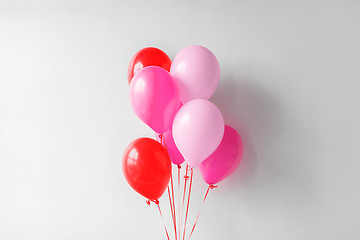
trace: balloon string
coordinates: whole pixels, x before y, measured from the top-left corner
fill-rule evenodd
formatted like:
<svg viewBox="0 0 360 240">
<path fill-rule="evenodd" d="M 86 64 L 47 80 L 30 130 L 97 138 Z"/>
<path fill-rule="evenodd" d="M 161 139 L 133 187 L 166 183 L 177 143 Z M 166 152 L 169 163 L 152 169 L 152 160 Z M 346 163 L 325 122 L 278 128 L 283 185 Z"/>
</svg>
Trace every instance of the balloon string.
<svg viewBox="0 0 360 240">
<path fill-rule="evenodd" d="M 159 133 L 160 142 L 163 146 L 163 133 L 161 133 L 160 135 Z"/>
<path fill-rule="evenodd" d="M 210 184 L 207 190 L 203 200 L 202 204 L 198 213 L 197 217 L 193 226 L 190 234 L 188 240 L 190 240 L 191 237 L 197 224 L 199 217 L 203 207 L 208 194 L 210 189 L 216 188 L 218 186 L 215 186 L 211 184 Z"/>
<path fill-rule="evenodd" d="M 170 176 L 171 182 L 172 198 L 173 210 L 175 225 L 176 226 L 176 218 L 175 203 L 174 189 L 173 186 L 173 180 L 172 173 Z M 163 140 L 163 144 L 166 150 L 168 150 L 164 136 L 163 138 L 162 136 Z M 175 228 L 175 234 L 176 232 L 176 227 Z"/>
<path fill-rule="evenodd" d="M 190 179 L 189 190 L 188 197 L 187 206 L 185 218 L 184 224 L 183 239 L 184 240 L 185 238 L 185 233 L 187 221 L 189 206 L 190 201 L 190 197 L 192 185 L 193 174 L 193 170 L 192 168 L 190 169 L 191 173 Z"/>
<path fill-rule="evenodd" d="M 170 238 L 165 224 L 162 212 L 159 205 L 159 204 L 158 200 L 156 204 L 157 206 L 161 217 L 164 227 L 167 237 L 168 240 L 170 240 Z"/>
<path fill-rule="evenodd" d="M 177 165 L 178 169 L 178 192 L 177 190 L 178 196 L 178 224 L 179 240 L 180 240 L 180 175 L 181 165 L 179 164 Z"/>
<path fill-rule="evenodd" d="M 175 234 L 176 239 L 177 239 L 176 226 L 175 220 L 174 220 L 175 218 L 173 206 L 170 194 L 169 186 L 167 187 L 169 200 L 171 212 L 173 222 Z"/>
<path fill-rule="evenodd" d="M 184 185 L 183 198 L 181 206 L 181 211 L 179 227 L 180 236 L 181 236 L 181 231 L 180 231 L 182 224 L 183 215 L 185 202 L 186 189 L 188 178 L 189 180 L 188 171 L 189 167 L 190 166 L 186 165 L 186 172 L 184 178 Z M 180 237 L 178 238 L 180 239 Z"/>
<path fill-rule="evenodd" d="M 174 190 L 173 186 L 173 182 L 172 173 L 171 176 L 171 181 L 172 197 L 172 203 L 173 207 L 172 205 L 173 211 L 173 219 L 174 223 L 175 239 L 177 240 L 177 235 L 176 220 L 176 216 L 175 203 Z"/>
<path fill-rule="evenodd" d="M 157 204 L 161 217 L 164 227 L 168 240 L 170 240 L 170 238 L 166 227 L 162 213 L 159 205 L 159 201 L 157 200 L 152 201 L 155 202 Z M 165 142 L 163 137 L 163 133 L 158 134 L 158 133 L 155 132 L 155 136 L 157 141 L 162 145 L 165 147 L 164 144 Z M 174 227 L 176 230 L 174 219 L 174 215 L 172 205 L 173 207 L 171 200 L 169 186 L 167 188 L 168 192 L 170 205 L 171 209 L 172 219 L 173 219 Z M 147 201 L 148 205 L 150 205 L 150 200 Z M 176 238 L 176 234 L 175 232 L 175 236 Z"/>
<path fill-rule="evenodd" d="M 185 181 L 184 188 L 183 197 L 183 201 L 182 206 L 184 206 L 185 201 L 185 197 L 186 189 L 187 181 L 189 178 L 188 174 L 188 170 L 189 166 L 187 164 L 186 169 L 186 173 L 184 177 Z"/>
<path fill-rule="evenodd" d="M 170 194 L 169 187 L 168 185 L 169 198 L 171 209 L 173 221 L 174 226 L 175 238 L 177 240 L 177 236 L 176 219 L 175 203 L 174 190 L 173 185 L 173 181 L 172 172 L 170 176 L 171 181 L 172 199 L 170 198 Z M 161 138 L 163 142 L 163 146 L 164 146 L 166 150 L 168 150 L 165 139 L 163 136 L 163 134 L 162 133 L 160 138 Z"/>
</svg>

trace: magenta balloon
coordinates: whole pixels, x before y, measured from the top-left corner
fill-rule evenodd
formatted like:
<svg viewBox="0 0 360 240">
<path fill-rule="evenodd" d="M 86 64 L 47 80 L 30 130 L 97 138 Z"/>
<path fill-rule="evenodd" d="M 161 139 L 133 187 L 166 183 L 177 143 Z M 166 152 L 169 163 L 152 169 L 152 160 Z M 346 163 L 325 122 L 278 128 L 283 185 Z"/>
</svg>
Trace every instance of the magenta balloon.
<svg viewBox="0 0 360 240">
<path fill-rule="evenodd" d="M 224 136 L 217 150 L 199 165 L 199 168 L 206 183 L 211 184 L 215 184 L 223 180 L 232 174 L 240 164 L 243 153 L 243 144 L 240 135 L 231 127 L 226 125 L 225 128 Z"/>
<path fill-rule="evenodd" d="M 133 109 L 137 116 L 157 133 L 165 133 L 170 128 L 180 103 L 180 99 L 179 90 L 176 82 L 167 71 L 162 68 L 155 66 L 150 66 L 142 69 L 134 76 L 130 84 L 130 102 Z"/>
<path fill-rule="evenodd" d="M 182 164 L 184 162 L 184 158 L 179 151 L 175 144 L 172 133 L 171 129 L 170 129 L 165 133 L 163 135 L 167 148 L 168 152 L 170 156 L 172 163 L 176 165 Z"/>
<path fill-rule="evenodd" d="M 215 151 L 219 145 L 223 137 L 224 131 L 224 120 L 220 111 L 216 106 L 216 105 L 209 101 L 204 99 L 195 99 L 184 104 L 177 113 L 174 119 L 172 130 L 174 141 L 177 147 L 189 166 L 193 167 L 198 165 Z"/>
<path fill-rule="evenodd" d="M 175 57 L 171 66 L 170 73 L 177 82 L 180 90 L 180 98 L 182 103 L 185 103 L 193 99 L 201 98 L 208 99 L 212 96 L 216 89 L 220 78 L 220 66 L 214 54 L 208 49 L 202 46 L 192 45 L 194 46 L 189 46 L 181 50 Z"/>
</svg>

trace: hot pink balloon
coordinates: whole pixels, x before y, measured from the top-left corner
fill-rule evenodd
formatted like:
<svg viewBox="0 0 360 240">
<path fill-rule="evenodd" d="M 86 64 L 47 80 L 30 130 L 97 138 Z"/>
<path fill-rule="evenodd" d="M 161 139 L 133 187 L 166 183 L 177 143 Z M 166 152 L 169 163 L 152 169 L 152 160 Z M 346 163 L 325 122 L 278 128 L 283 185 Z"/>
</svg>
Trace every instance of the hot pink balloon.
<svg viewBox="0 0 360 240">
<path fill-rule="evenodd" d="M 184 104 L 177 113 L 174 119 L 172 130 L 174 141 L 177 147 L 189 166 L 193 167 L 198 165 L 215 151 L 219 145 L 223 137 L 224 131 L 224 120 L 220 111 L 216 106 L 216 105 L 209 101 L 204 99 L 195 99 Z"/>
<path fill-rule="evenodd" d="M 201 98 L 208 99 L 212 96 L 216 89 L 220 78 L 220 66 L 214 54 L 208 49 L 202 46 L 194 45 L 193 46 L 189 46 L 181 50 L 175 57 L 171 66 L 170 73 L 177 82 L 180 90 L 180 98 L 182 103 L 185 103 L 193 99 Z"/>
<path fill-rule="evenodd" d="M 184 158 L 179 151 L 175 144 L 173 137 L 172 130 L 170 129 L 165 133 L 163 135 L 167 148 L 169 154 L 172 162 L 173 164 L 178 165 L 182 164 L 184 162 Z"/>
<path fill-rule="evenodd" d="M 130 102 L 133 109 L 137 116 L 157 133 L 165 133 L 170 128 L 179 105 L 180 101 L 179 89 L 176 82 L 167 71 L 162 68 L 155 66 L 150 66 L 142 69 L 134 76 L 130 84 Z"/>
<path fill-rule="evenodd" d="M 206 183 L 211 184 L 215 184 L 223 180 L 232 174 L 240 164 L 243 153 L 243 144 L 240 135 L 231 127 L 226 125 L 225 128 L 224 136 L 217 150 L 199 165 L 199 168 Z"/>
</svg>

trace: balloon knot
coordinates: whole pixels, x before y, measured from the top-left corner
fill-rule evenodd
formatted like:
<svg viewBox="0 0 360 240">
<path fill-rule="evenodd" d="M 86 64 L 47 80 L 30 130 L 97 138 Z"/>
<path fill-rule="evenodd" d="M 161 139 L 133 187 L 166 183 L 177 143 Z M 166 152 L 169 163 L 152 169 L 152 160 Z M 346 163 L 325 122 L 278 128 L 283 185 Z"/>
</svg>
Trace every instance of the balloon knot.
<svg viewBox="0 0 360 240">
<path fill-rule="evenodd" d="M 146 202 L 150 207 L 151 202 L 153 202 L 158 205 L 159 203 L 159 201 L 157 200 L 147 200 Z"/>
<path fill-rule="evenodd" d="M 211 189 L 212 189 L 219 187 L 211 184 L 210 184 L 209 187 Z"/>
<path fill-rule="evenodd" d="M 179 164 L 177 164 L 178 169 L 181 169 L 181 165 Z"/>
</svg>

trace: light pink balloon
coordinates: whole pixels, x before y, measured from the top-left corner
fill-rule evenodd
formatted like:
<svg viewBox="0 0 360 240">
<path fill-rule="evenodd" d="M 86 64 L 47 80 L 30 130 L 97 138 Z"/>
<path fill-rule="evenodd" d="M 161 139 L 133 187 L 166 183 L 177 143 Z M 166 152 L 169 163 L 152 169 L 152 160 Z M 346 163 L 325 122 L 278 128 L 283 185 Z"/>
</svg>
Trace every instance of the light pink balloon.
<svg viewBox="0 0 360 240">
<path fill-rule="evenodd" d="M 236 131 L 236 130 L 226 125 L 225 128 L 224 136 L 217 150 L 199 165 L 199 168 L 206 183 L 211 184 L 215 184 L 223 180 L 232 174 L 240 164 L 243 153 L 243 144 L 240 135 Z"/>
<path fill-rule="evenodd" d="M 150 66 L 142 69 L 134 76 L 130 84 L 130 102 L 133 109 L 137 116 L 157 133 L 165 133 L 171 126 L 179 105 L 180 103 L 180 99 L 179 90 L 176 82 L 167 71 L 162 68 L 155 66 Z"/>
<path fill-rule="evenodd" d="M 167 148 L 169 154 L 172 162 L 173 164 L 178 165 L 182 164 L 184 162 L 184 158 L 179 151 L 175 144 L 173 137 L 172 130 L 170 129 L 165 133 L 163 135 Z"/>
<path fill-rule="evenodd" d="M 193 167 L 198 165 L 215 151 L 219 145 L 223 137 L 224 131 L 224 120 L 220 111 L 216 106 L 216 105 L 209 101 L 204 99 L 195 99 L 184 104 L 179 110 L 175 116 L 172 129 L 174 141 L 177 147 L 189 166 Z"/>
<path fill-rule="evenodd" d="M 182 103 L 185 103 L 193 99 L 201 98 L 208 99 L 212 96 L 216 89 L 220 78 L 220 66 L 214 54 L 208 49 L 202 46 L 194 45 L 193 46 L 189 46 L 181 50 L 175 57 L 171 66 L 170 73 L 177 82 L 180 90 L 180 98 Z"/>
</svg>

